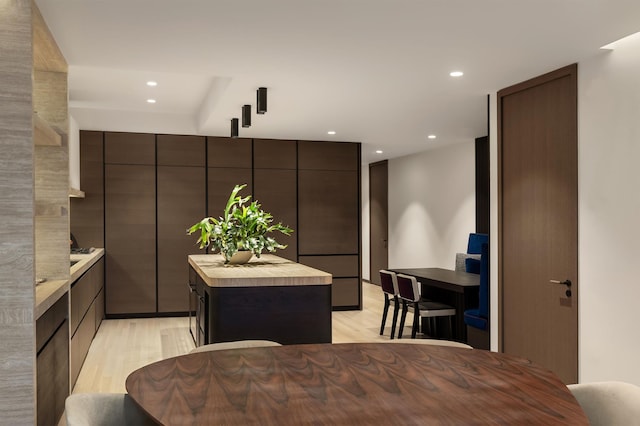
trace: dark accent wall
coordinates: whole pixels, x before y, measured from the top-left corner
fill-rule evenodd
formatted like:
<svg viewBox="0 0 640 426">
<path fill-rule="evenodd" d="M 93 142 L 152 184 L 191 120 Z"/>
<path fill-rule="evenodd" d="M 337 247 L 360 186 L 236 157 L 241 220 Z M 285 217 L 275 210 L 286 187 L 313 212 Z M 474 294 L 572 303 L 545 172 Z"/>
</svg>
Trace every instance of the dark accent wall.
<svg viewBox="0 0 640 426">
<path fill-rule="evenodd" d="M 81 247 L 106 247 L 105 293 L 107 317 L 145 316 L 183 314 L 189 312 L 187 254 L 205 253 L 195 245 L 196 236 L 186 236 L 186 228 L 206 216 L 219 217 L 235 184 L 248 184 L 241 194 L 253 196 L 276 220 L 294 229 L 293 236 L 276 235 L 277 240 L 289 246 L 275 254 L 334 274 L 332 296 L 334 309 L 361 309 L 360 143 L 352 143 L 235 138 L 80 131 L 81 185 L 87 198 L 72 201 L 71 229 Z"/>
<path fill-rule="evenodd" d="M 489 180 L 490 176 L 489 139 L 486 135 L 485 137 L 480 137 L 475 139 L 475 175 L 476 213 L 476 232 L 479 233 L 489 234 L 490 196 Z"/>
</svg>

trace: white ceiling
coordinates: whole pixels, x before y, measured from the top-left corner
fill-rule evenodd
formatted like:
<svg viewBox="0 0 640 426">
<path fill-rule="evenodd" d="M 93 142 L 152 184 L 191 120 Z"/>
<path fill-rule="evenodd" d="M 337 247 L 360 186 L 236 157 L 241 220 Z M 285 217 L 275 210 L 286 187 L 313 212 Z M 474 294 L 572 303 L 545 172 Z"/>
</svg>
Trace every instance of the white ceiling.
<svg viewBox="0 0 640 426">
<path fill-rule="evenodd" d="M 640 0 L 155 0 L 35 0 L 69 64 L 70 111 L 82 129 L 229 136 L 231 117 L 239 117 L 242 104 L 253 104 L 253 127 L 240 129 L 240 137 L 351 141 L 362 142 L 363 163 L 409 154 L 444 144 L 468 142 L 487 133 L 486 94 L 599 53 L 600 46 L 640 30 Z M 268 113 L 255 116 L 256 88 L 268 87 Z M 451 70 L 464 70 L 465 76 L 455 79 L 448 75 Z M 158 81 L 157 88 L 146 87 L 146 80 Z M 438 135 L 435 141 L 426 139 L 429 133 Z M 158 100 L 154 105 L 146 103 L 147 97 Z M 330 129 L 338 132 L 334 137 L 327 134 Z"/>
</svg>

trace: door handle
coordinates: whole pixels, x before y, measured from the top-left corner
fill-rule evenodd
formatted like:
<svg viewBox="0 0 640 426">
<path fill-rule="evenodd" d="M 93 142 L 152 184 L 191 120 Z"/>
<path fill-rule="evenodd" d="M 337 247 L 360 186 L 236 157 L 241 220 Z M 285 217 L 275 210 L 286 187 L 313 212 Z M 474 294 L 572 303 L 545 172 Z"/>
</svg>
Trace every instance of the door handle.
<svg viewBox="0 0 640 426">
<path fill-rule="evenodd" d="M 571 282 L 572 281 L 568 279 L 563 281 L 555 280 L 550 280 L 550 283 L 564 285 L 568 288 L 567 289 L 565 293 L 566 295 L 566 297 L 570 298 L 572 295 L 572 293 L 570 289 L 572 284 Z"/>
</svg>

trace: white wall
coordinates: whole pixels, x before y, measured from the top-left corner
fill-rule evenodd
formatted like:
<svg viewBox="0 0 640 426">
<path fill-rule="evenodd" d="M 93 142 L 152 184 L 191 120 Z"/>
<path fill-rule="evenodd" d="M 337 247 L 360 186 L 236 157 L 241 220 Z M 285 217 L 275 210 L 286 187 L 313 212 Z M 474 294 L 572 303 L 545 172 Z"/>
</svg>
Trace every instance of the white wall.
<svg viewBox="0 0 640 426">
<path fill-rule="evenodd" d="M 439 267 L 453 269 L 455 265 L 455 252 L 466 252 L 469 233 L 475 231 L 475 149 L 474 140 L 469 142 L 434 149 L 409 156 L 389 160 L 389 267 L 394 268 L 417 267 Z"/>
<path fill-rule="evenodd" d="M 361 166 L 361 210 L 362 240 L 362 245 L 361 249 L 362 257 L 362 276 L 364 280 L 370 280 L 370 218 L 369 183 L 369 165 L 367 164 Z"/>
<path fill-rule="evenodd" d="M 636 40 L 620 45 L 616 50 L 579 63 L 579 286 L 579 349 L 580 359 L 579 376 L 581 382 L 604 380 L 624 380 L 640 385 L 640 348 L 638 312 L 640 308 L 640 281 L 638 273 L 640 258 L 640 165 L 640 41 Z"/>
<path fill-rule="evenodd" d="M 80 155 L 79 132 L 79 127 L 77 121 L 71 116 L 69 116 L 69 133 L 68 137 L 69 159 L 69 174 L 70 186 L 71 188 L 80 189 Z"/>
</svg>

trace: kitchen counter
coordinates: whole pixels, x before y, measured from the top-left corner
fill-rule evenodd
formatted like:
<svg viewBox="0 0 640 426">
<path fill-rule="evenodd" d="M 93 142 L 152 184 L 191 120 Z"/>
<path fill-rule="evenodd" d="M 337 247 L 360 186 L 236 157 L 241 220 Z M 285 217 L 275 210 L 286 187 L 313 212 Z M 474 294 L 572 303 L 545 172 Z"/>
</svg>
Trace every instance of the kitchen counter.
<svg viewBox="0 0 640 426">
<path fill-rule="evenodd" d="M 188 255 L 189 266 L 193 269 L 190 279 L 195 288 L 198 345 L 237 340 L 271 340 L 283 344 L 332 343 L 332 315 L 332 274 L 269 254 L 265 254 L 243 265 L 225 265 L 220 254 Z"/>
<path fill-rule="evenodd" d="M 188 255 L 188 261 L 209 287 L 249 287 L 331 285 L 332 281 L 332 274 L 270 254 L 264 254 L 259 258 L 254 256 L 247 264 L 233 265 L 225 265 L 222 256 L 218 254 L 210 254 L 206 255 Z"/>
<path fill-rule="evenodd" d="M 79 262 L 70 267 L 70 280 L 48 280 L 40 284 L 36 285 L 35 292 L 35 319 L 39 318 L 57 301 L 69 290 L 71 284 L 76 280 L 104 255 L 104 249 L 100 248 L 89 254 L 74 254 L 70 255 L 70 260 L 76 260 Z"/>
</svg>

